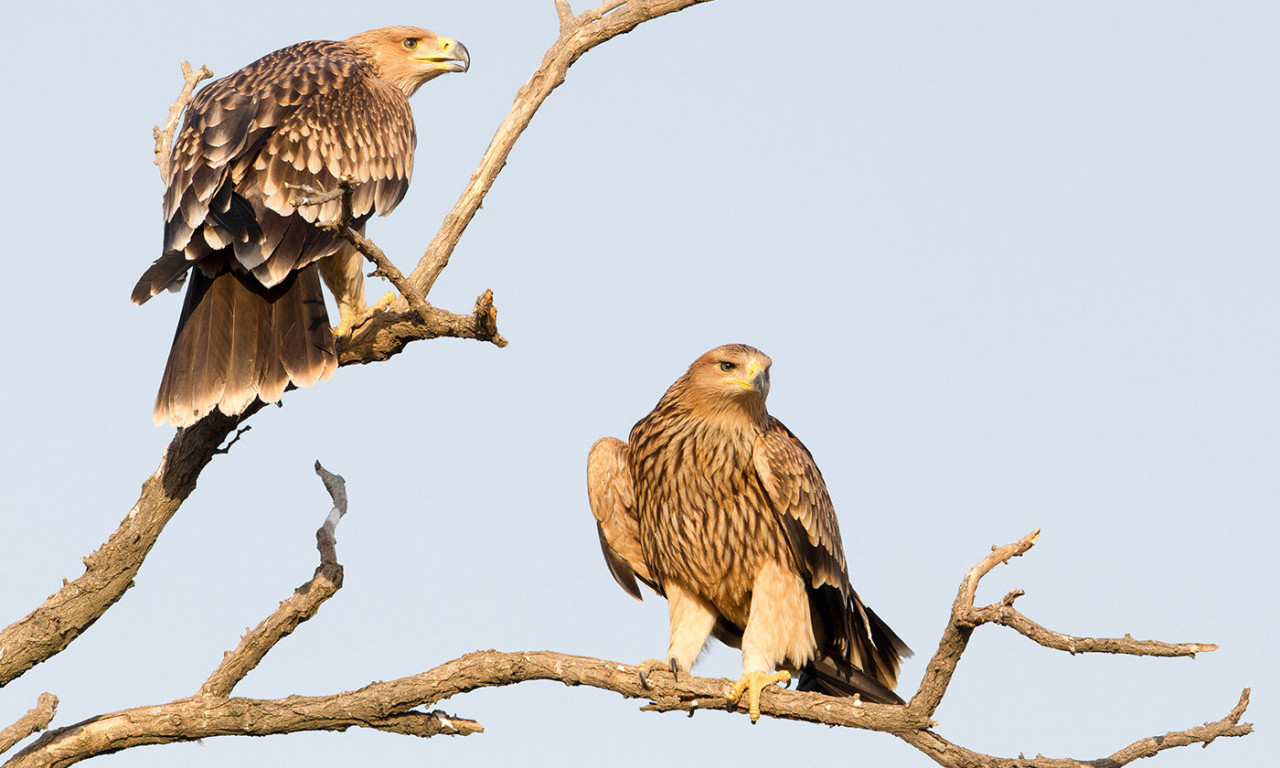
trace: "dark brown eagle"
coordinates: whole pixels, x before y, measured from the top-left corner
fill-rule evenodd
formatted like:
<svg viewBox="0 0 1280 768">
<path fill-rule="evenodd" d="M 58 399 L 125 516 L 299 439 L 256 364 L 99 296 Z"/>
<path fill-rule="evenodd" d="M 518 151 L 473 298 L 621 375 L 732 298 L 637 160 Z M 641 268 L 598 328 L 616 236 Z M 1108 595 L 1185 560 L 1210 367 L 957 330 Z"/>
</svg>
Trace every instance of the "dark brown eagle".
<svg viewBox="0 0 1280 768">
<path fill-rule="evenodd" d="M 330 328 L 320 283 L 322 277 L 334 294 L 343 319 L 335 332 L 343 334 L 372 311 L 365 302 L 361 255 L 324 225 L 340 221 L 341 199 L 309 206 L 300 187 L 332 192 L 344 177 L 354 183 L 352 225 L 361 231 L 372 213 L 387 214 L 403 199 L 411 177 L 416 134 L 408 99 L 421 85 L 443 73 L 467 70 L 470 58 L 464 45 L 421 28 L 400 26 L 370 30 L 341 41 L 309 41 L 286 47 L 202 88 L 193 98 L 173 146 L 164 199 L 163 255 L 139 279 L 131 298 L 140 305 L 164 289 L 176 289 L 190 275 L 190 283 L 153 412 L 154 421 L 187 427 L 217 407 L 226 414 L 239 414 L 256 399 L 276 402 L 289 385 L 304 387 L 332 376 L 337 366 L 334 330 Z"/>
</svg>

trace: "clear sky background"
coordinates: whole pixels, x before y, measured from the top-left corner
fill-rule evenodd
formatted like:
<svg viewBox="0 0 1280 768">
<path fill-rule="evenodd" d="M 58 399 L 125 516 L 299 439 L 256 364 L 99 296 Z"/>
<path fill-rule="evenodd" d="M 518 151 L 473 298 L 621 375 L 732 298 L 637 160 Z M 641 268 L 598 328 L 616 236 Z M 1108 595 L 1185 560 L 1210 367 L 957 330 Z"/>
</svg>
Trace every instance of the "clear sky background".
<svg viewBox="0 0 1280 768">
<path fill-rule="evenodd" d="M 1221 718 L 1251 685 L 1256 735 L 1158 756 L 1158 766 L 1263 765 L 1276 753 L 1276 528 L 1280 470 L 1280 224 L 1280 6 L 1274 2 L 824 2 L 719 0 L 646 25 L 586 55 L 534 119 L 429 299 L 459 312 L 492 287 L 509 348 L 451 340 L 417 343 L 390 363 L 353 368 L 254 417 L 252 432 L 209 467 L 122 600 L 65 652 L 0 691 L 0 723 L 12 722 L 46 689 L 62 698 L 55 724 L 192 694 L 236 640 L 314 571 L 313 533 L 331 505 L 311 466 L 316 459 L 347 478 L 352 507 L 337 536 L 347 586 L 238 687 L 238 695 L 325 694 L 418 672 L 475 649 L 551 649 L 632 663 L 664 653 L 668 624 L 662 599 L 631 600 L 603 566 L 585 493 L 585 453 L 598 436 L 624 435 L 696 356 L 720 343 L 749 342 L 774 358 L 770 407 L 814 452 L 838 508 L 855 588 L 918 652 L 903 668 L 902 694 L 914 692 L 963 574 L 990 549 L 1042 527 L 1040 545 L 985 580 L 983 601 L 1021 586 L 1027 615 L 1061 633 L 1221 643 L 1197 660 L 1061 655 L 997 627 L 978 630 L 938 714 L 939 733 L 977 751 L 1099 758 L 1136 739 Z M 49 3 L 12 5 L 0 33 L 4 219 L 10 348 L 2 369 L 0 624 L 38 606 L 118 525 L 173 433 L 150 423 L 151 405 L 181 303 L 172 295 L 135 308 L 128 293 L 160 249 L 160 194 L 150 135 L 179 90 L 182 58 L 224 75 L 275 48 L 389 24 L 419 24 L 466 42 L 473 70 L 431 82 L 413 99 L 420 137 L 414 185 L 394 216 L 370 223 L 369 234 L 406 270 L 416 261 L 557 29 L 552 1 L 369 2 Z M 915 767 L 933 764 L 890 736 L 714 713 L 653 715 L 610 693 L 541 682 L 463 696 L 442 708 L 485 725 L 487 734 L 429 741 L 365 731 L 140 748 L 99 760 L 114 766 L 349 765 L 773 764 L 777 759 Z M 736 677 L 740 658 L 720 646 L 695 671 Z"/>
</svg>

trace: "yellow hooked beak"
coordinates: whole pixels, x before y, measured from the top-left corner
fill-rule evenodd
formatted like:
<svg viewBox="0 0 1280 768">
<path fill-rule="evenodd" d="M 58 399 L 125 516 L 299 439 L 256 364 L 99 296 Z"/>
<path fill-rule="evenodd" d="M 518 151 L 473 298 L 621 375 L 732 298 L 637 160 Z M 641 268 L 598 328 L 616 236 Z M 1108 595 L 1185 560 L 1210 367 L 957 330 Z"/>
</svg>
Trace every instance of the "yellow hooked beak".
<svg viewBox="0 0 1280 768">
<path fill-rule="evenodd" d="M 466 72 L 469 68 L 469 53 L 463 44 L 450 38 L 438 37 L 436 49 L 413 57 L 417 61 L 429 62 L 438 68 L 448 72 Z"/>
<path fill-rule="evenodd" d="M 751 360 L 745 367 L 745 374 L 742 378 L 729 380 L 730 383 L 749 389 L 757 390 L 763 396 L 767 395 L 769 383 L 769 379 L 766 366 L 756 360 Z"/>
</svg>

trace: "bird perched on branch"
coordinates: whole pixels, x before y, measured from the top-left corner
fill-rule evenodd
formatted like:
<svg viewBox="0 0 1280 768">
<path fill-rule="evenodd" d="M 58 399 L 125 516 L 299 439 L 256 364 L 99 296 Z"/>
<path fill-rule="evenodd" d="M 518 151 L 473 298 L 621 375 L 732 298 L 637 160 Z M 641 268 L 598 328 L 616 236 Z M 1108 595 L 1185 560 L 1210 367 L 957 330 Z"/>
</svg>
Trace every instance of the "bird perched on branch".
<svg viewBox="0 0 1280 768">
<path fill-rule="evenodd" d="M 216 408 L 238 415 L 256 399 L 274 403 L 290 384 L 301 387 L 331 377 L 337 366 L 335 342 L 320 286 L 321 276 L 334 294 L 342 317 L 337 333 L 346 333 L 372 311 L 365 302 L 361 255 L 328 226 L 344 223 L 340 196 L 314 202 L 305 199 L 315 191 L 336 192 L 344 179 L 353 187 L 350 226 L 360 233 L 372 213 L 387 214 L 402 200 L 410 180 L 417 136 L 408 100 L 421 85 L 446 72 L 466 71 L 470 61 L 464 45 L 421 28 L 400 26 L 370 30 L 340 41 L 309 41 L 286 47 L 202 88 L 193 98 L 172 148 L 163 205 L 165 225 L 162 256 L 140 277 L 131 298 L 140 305 L 162 290 L 178 288 L 190 272 L 190 283 L 154 408 L 153 420 L 185 428 Z"/>
<path fill-rule="evenodd" d="M 747 693 L 752 723 L 759 717 L 759 694 L 768 683 L 789 681 L 791 672 L 800 672 L 800 688 L 884 703 L 903 703 L 894 692 L 900 659 L 912 652 L 860 598 L 850 585 L 838 523 L 822 477 L 809 451 L 782 423 L 766 412 L 771 358 L 746 345 L 726 345 L 700 356 L 630 433 L 630 443 L 604 437 L 592 447 L 588 461 L 588 493 L 606 563 L 620 586 L 640 600 L 637 578 L 669 600 L 670 639 L 667 661 L 645 661 L 642 670 L 669 665 L 673 674 L 688 671 L 711 635 L 742 651 L 743 675 L 729 693 L 734 702 Z"/>
</svg>

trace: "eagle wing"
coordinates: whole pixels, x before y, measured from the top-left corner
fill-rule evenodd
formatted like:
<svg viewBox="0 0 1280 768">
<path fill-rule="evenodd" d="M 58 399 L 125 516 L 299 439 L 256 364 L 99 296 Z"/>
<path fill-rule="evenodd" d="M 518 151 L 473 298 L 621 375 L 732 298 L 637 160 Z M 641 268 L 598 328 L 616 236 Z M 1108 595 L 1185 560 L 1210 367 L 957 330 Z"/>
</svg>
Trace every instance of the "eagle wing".
<svg viewBox="0 0 1280 768">
<path fill-rule="evenodd" d="M 819 644 L 832 650 L 837 669 L 849 678 L 851 670 L 839 668 L 849 665 L 878 681 L 886 690 L 863 693 L 881 693 L 900 701 L 890 690 L 896 685 L 900 656 L 910 656 L 910 648 L 872 611 L 866 607 L 850 585 L 837 518 L 820 471 L 804 444 L 776 418 L 770 417 L 768 427 L 755 441 L 753 459 L 758 475 L 770 498 L 774 514 L 785 531 L 797 566 L 808 582 Z M 854 685 L 865 687 L 854 673 Z"/>
<path fill-rule="evenodd" d="M 232 245 L 236 261 L 270 289 L 291 273 L 341 249 L 343 240 L 317 226 L 338 221 L 341 215 L 340 198 L 315 205 L 297 205 L 306 193 L 293 187 L 304 185 L 321 192 L 336 190 L 342 177 L 356 182 L 351 213 L 357 227 L 372 213 L 388 214 L 404 196 L 411 176 L 416 136 L 407 96 L 396 87 L 375 77 L 371 66 L 340 41 L 313 41 L 283 48 L 201 89 L 192 101 L 173 147 L 163 206 L 165 223 L 163 253 L 137 284 L 132 297 L 138 304 L 181 280 L 187 269 L 208 255 Z"/>
<path fill-rule="evenodd" d="M 639 534 L 639 522 L 629 461 L 630 453 L 628 444 L 616 438 L 607 437 L 599 440 L 593 445 L 588 458 L 588 492 L 591 509 L 596 520 L 601 549 L 610 572 L 622 588 L 637 599 L 643 599 L 637 583 L 637 578 L 661 593 L 650 574 L 650 570 L 642 555 Z"/>
</svg>

